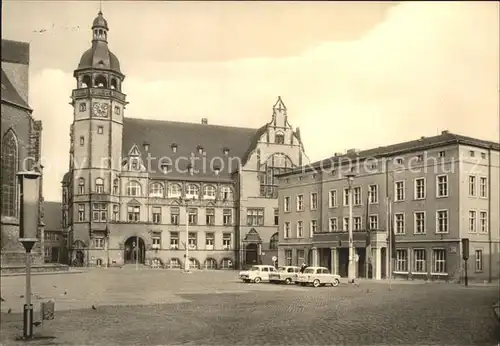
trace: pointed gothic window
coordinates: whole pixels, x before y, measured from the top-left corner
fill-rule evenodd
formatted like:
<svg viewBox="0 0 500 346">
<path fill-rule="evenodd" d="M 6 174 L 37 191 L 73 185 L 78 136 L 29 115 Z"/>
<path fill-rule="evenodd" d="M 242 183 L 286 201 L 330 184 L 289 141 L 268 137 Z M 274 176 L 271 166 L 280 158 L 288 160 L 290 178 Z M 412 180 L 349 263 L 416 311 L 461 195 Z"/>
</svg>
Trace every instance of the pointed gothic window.
<svg viewBox="0 0 500 346">
<path fill-rule="evenodd" d="M 261 166 L 260 181 L 260 196 L 268 198 L 276 198 L 277 196 L 278 179 L 275 175 L 283 173 L 292 169 L 293 168 L 293 164 L 289 156 L 283 153 L 275 153 L 267 159 L 265 164 Z"/>
<path fill-rule="evenodd" d="M 16 189 L 17 185 L 16 180 L 16 176 L 18 165 L 18 145 L 16 137 L 12 130 L 8 130 L 6 134 L 3 136 L 2 143 L 2 164 L 1 168 L 2 172 L 2 215 L 14 217 L 16 216 L 17 196 Z"/>
</svg>

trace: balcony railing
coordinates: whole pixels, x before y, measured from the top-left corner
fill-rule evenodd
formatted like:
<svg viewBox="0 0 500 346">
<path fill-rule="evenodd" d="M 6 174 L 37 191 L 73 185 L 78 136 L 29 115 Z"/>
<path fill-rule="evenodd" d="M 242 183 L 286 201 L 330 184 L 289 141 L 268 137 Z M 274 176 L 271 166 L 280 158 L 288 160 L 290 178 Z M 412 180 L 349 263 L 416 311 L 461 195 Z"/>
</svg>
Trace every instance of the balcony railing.
<svg viewBox="0 0 500 346">
<path fill-rule="evenodd" d="M 72 95 L 73 98 L 86 98 L 90 96 L 91 97 L 112 97 L 120 100 L 121 101 L 125 101 L 126 97 L 125 94 L 115 90 L 106 89 L 102 88 L 86 88 L 84 89 L 77 89 L 73 90 Z"/>
</svg>

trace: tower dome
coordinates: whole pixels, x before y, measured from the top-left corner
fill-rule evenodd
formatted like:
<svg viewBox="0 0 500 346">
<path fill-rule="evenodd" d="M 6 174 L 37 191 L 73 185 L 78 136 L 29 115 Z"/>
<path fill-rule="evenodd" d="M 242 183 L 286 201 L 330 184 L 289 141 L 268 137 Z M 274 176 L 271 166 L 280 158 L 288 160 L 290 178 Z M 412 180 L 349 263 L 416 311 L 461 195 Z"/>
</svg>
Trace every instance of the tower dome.
<svg viewBox="0 0 500 346">
<path fill-rule="evenodd" d="M 107 38 L 109 29 L 108 24 L 101 11 L 98 14 L 94 20 L 92 26 L 93 39 L 91 48 L 90 48 L 82 54 L 77 70 L 81 70 L 90 68 L 110 70 L 121 74 L 119 59 L 108 48 Z"/>
</svg>

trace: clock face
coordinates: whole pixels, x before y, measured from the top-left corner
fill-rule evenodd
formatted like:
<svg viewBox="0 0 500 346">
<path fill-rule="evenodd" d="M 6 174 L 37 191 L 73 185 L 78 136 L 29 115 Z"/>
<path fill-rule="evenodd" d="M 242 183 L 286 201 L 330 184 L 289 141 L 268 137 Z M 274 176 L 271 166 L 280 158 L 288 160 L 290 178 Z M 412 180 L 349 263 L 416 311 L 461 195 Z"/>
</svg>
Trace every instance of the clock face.
<svg viewBox="0 0 500 346">
<path fill-rule="evenodd" d="M 94 116 L 99 117 L 107 117 L 108 115 L 108 104 L 102 103 L 95 103 L 93 106 L 93 112 Z"/>
</svg>

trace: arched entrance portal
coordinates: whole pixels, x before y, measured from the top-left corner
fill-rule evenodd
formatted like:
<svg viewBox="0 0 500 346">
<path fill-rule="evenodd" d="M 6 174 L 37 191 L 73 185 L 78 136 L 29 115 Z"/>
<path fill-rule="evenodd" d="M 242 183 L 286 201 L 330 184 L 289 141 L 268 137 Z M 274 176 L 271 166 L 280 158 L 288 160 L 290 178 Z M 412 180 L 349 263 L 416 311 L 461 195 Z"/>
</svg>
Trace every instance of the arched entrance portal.
<svg viewBox="0 0 500 346">
<path fill-rule="evenodd" d="M 124 256 L 124 263 L 135 263 L 137 262 L 141 264 L 145 264 L 145 244 L 143 239 L 139 237 L 134 236 L 127 239 L 125 243 Z"/>
<path fill-rule="evenodd" d="M 246 246 L 246 254 L 245 263 L 248 265 L 257 265 L 258 259 L 258 245 L 255 243 L 251 243 Z"/>
</svg>

